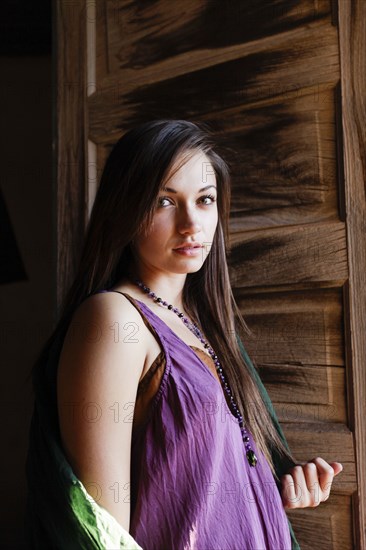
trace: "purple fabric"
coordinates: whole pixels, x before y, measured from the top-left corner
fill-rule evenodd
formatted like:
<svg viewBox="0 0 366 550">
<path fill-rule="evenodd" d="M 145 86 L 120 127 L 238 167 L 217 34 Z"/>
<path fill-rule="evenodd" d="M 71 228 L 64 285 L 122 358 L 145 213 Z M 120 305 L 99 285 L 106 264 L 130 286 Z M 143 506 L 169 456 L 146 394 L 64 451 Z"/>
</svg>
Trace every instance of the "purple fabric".
<svg viewBox="0 0 366 550">
<path fill-rule="evenodd" d="M 291 550 L 291 538 L 287 518 L 276 483 L 264 455 L 258 449 L 249 431 L 250 443 L 258 459 L 257 467 L 251 467 L 247 461 L 239 424 L 227 405 L 221 385 L 207 366 L 184 341 L 177 336 L 156 314 L 141 301 L 136 300 L 145 316 L 157 332 L 166 358 L 166 368 L 158 391 L 154 398 L 148 421 L 139 429 L 133 429 L 131 455 L 131 511 L 130 534 L 146 550 Z"/>
</svg>

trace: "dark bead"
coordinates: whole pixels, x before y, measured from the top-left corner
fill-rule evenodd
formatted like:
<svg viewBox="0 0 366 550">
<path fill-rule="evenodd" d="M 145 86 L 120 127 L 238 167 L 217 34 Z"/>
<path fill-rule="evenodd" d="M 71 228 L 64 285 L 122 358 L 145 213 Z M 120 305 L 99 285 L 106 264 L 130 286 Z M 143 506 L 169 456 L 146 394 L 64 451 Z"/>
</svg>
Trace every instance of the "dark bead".
<svg viewBox="0 0 366 550">
<path fill-rule="evenodd" d="M 183 313 L 179 313 L 178 317 L 180 317 L 180 318 L 184 316 L 184 314 Z"/>
<path fill-rule="evenodd" d="M 248 436 L 245 436 L 244 439 L 245 442 L 248 442 L 250 440 Z"/>
<path fill-rule="evenodd" d="M 159 297 L 155 300 L 160 303 L 161 301 L 162 303 L 162 299 Z"/>
<path fill-rule="evenodd" d="M 168 308 L 170 311 L 173 307 L 174 306 L 170 304 L 169 306 L 168 304 Z"/>
<path fill-rule="evenodd" d="M 257 460 L 257 458 L 253 450 L 248 450 L 250 451 L 247 451 L 246 455 L 249 463 L 252 467 L 256 466 Z"/>
</svg>

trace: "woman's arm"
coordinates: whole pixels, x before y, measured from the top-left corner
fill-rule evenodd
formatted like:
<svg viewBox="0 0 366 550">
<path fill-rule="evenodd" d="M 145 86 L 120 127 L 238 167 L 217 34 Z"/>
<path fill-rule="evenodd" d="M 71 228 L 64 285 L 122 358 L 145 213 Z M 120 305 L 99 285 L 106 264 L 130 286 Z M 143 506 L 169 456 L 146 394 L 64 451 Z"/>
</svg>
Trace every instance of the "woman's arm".
<svg viewBox="0 0 366 550">
<path fill-rule="evenodd" d="M 108 510 L 125 529 L 129 532 L 130 518 L 130 467 L 132 424 L 137 388 L 146 357 L 146 342 L 141 317 L 135 308 L 124 296 L 106 293 L 102 293 L 90 297 L 81 304 L 75 313 L 65 339 L 59 362 L 57 388 L 60 431 L 65 453 L 76 475 L 96 502 Z"/>
</svg>

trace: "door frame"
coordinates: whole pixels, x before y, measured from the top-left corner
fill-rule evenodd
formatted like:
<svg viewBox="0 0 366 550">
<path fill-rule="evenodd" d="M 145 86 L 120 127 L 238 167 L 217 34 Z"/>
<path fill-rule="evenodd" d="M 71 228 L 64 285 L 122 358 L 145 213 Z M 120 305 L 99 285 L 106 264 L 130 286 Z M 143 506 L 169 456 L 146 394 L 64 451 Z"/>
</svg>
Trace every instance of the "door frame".
<svg viewBox="0 0 366 550">
<path fill-rule="evenodd" d="M 345 287 L 345 299 L 344 310 L 350 316 L 344 315 L 344 325 L 346 344 L 346 378 L 349 425 L 354 437 L 357 483 L 357 489 L 352 498 L 355 542 L 357 548 L 366 548 L 366 362 L 366 283 L 365 279 L 366 269 L 366 91 L 366 2 L 362 0 L 338 0 L 339 49 L 340 53 L 341 124 L 339 142 L 343 144 L 340 159 L 343 165 L 347 242 L 349 277 Z"/>
</svg>

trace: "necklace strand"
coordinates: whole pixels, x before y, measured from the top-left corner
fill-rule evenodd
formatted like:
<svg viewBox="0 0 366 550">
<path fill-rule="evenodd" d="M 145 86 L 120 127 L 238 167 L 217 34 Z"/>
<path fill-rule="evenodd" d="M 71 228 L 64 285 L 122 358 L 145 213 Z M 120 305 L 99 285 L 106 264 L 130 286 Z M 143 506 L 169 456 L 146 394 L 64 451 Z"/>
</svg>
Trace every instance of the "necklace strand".
<svg viewBox="0 0 366 550">
<path fill-rule="evenodd" d="M 250 466 L 254 467 L 257 463 L 257 458 L 249 443 L 250 439 L 247 431 L 244 425 L 243 418 L 233 396 L 232 392 L 224 374 L 220 361 L 210 345 L 204 337 L 197 324 L 189 321 L 187 317 L 175 307 L 156 295 L 154 292 L 141 281 L 137 279 L 130 279 L 136 284 L 150 297 L 157 303 L 158 303 L 175 313 L 183 322 L 196 336 L 204 345 L 213 360 L 223 388 L 229 398 L 231 406 L 233 410 L 233 414 L 237 417 L 246 451 L 246 456 Z"/>
</svg>

